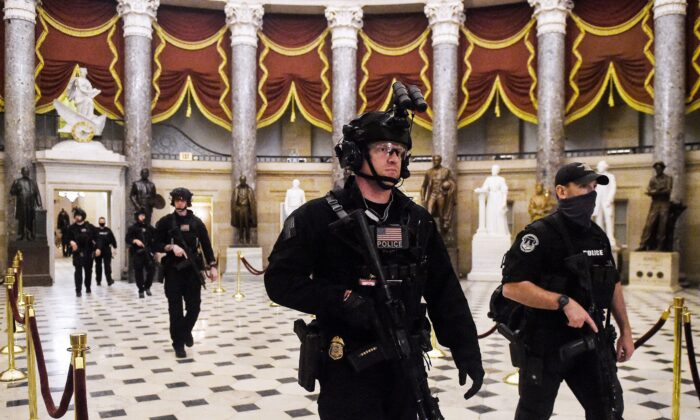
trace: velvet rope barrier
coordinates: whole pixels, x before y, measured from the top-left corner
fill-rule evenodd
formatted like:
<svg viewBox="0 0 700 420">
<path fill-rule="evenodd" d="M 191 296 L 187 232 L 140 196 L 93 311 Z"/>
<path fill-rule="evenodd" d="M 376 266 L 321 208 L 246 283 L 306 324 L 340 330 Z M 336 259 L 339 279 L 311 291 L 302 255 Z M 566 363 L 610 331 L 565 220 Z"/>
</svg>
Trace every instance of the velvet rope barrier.
<svg viewBox="0 0 700 420">
<path fill-rule="evenodd" d="M 74 381 L 75 385 L 75 406 L 76 420 L 88 420 L 88 413 L 86 393 L 86 375 L 85 368 L 79 368 L 75 370 L 75 377 Z"/>
<path fill-rule="evenodd" d="M 684 329 L 687 348 L 687 351 L 691 374 L 692 376 L 697 397 L 700 399 L 700 376 L 698 373 L 698 368 L 695 356 L 694 346 L 693 342 L 691 322 L 690 318 L 690 314 L 686 312 L 686 314 L 684 317 Z"/>
<path fill-rule="evenodd" d="M 255 269 L 245 258 L 246 257 L 241 257 L 241 260 L 246 269 L 252 274 L 255 275 L 261 275 L 265 273 L 267 269 L 267 268 L 260 270 Z"/>
<path fill-rule="evenodd" d="M 11 310 L 15 321 L 17 323 L 24 325 L 25 322 L 23 317 L 19 313 L 17 302 L 17 291 L 18 287 L 13 286 L 12 293 L 9 298 Z"/>
<path fill-rule="evenodd" d="M 59 418 L 66 414 L 73 392 L 74 385 L 73 376 L 73 365 L 69 366 L 65 387 L 59 406 L 56 407 L 51 394 L 42 346 L 35 318 L 31 317 L 29 326 L 31 331 L 32 337 L 34 341 L 36 357 L 40 380 L 41 392 L 48 414 L 53 418 Z"/>
<path fill-rule="evenodd" d="M 641 337 L 635 341 L 634 345 L 635 349 L 636 349 L 642 346 L 660 330 L 663 326 L 669 317 L 670 312 L 668 309 L 663 312 L 661 316 L 654 326 L 653 326 Z"/>
<path fill-rule="evenodd" d="M 496 322 L 489 330 L 484 333 L 477 335 L 478 339 L 482 339 L 487 337 L 494 333 L 497 329 L 498 324 Z"/>
</svg>

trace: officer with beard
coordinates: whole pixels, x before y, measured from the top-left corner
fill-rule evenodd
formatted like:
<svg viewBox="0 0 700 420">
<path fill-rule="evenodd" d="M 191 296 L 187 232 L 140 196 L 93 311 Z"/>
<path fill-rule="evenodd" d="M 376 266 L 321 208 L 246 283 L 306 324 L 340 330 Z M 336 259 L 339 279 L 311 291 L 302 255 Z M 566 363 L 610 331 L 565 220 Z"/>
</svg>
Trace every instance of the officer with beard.
<svg viewBox="0 0 700 420">
<path fill-rule="evenodd" d="M 167 254 L 160 260 L 164 268 L 165 282 L 165 292 L 168 302 L 171 341 L 177 358 L 183 358 L 187 356 L 184 346 L 192 347 L 193 343 L 192 331 L 200 312 L 201 290 L 204 280 L 200 272 L 207 270 L 205 275 L 214 281 L 218 278 L 217 265 L 207 230 L 203 222 L 188 209 L 192 204 L 192 194 L 187 188 L 176 188 L 170 192 L 171 205 L 176 208 L 174 212 L 162 217 L 155 225 L 155 251 Z M 183 315 L 183 300 L 186 313 Z M 200 248 L 203 255 L 197 253 Z"/>
<path fill-rule="evenodd" d="M 85 290 L 87 294 L 91 294 L 91 279 L 96 236 L 94 226 L 85 220 L 86 216 L 85 211 L 77 207 L 73 209 L 74 221 L 67 230 L 67 239 L 72 251 L 73 264 L 75 269 L 74 276 L 76 296 L 80 298 L 84 280 Z"/>
<path fill-rule="evenodd" d="M 266 292 L 273 301 L 299 311 L 316 315 L 322 342 L 317 363 L 320 367 L 317 378 L 320 384 L 318 406 L 321 419 L 415 419 L 424 406 L 419 406 L 407 372 L 397 359 L 355 363 L 368 354 L 378 354 L 373 346 L 379 336 L 376 329 L 379 286 L 376 275 L 353 240 L 353 231 L 334 231 L 329 225 L 344 218 L 344 214 L 359 210 L 373 231 L 387 281 L 405 309 L 403 322 L 412 343 L 408 359 L 415 361 L 417 382 L 423 381 L 426 375 L 422 360 L 430 334 L 425 313 L 424 299 L 439 342 L 450 349 L 459 373 L 459 383 L 464 386 L 468 375 L 474 382 L 464 398 L 472 397 L 481 387 L 484 375 L 475 325 L 466 299 L 451 264 L 446 248 L 430 214 L 395 187 L 401 180 L 408 177 L 409 152 L 412 144 L 409 117 L 396 106 L 386 112 L 367 112 L 343 127 L 343 138 L 335 150 L 342 166 L 353 171 L 343 187 L 330 192 L 324 197 L 307 202 L 289 216 L 269 258 L 265 279 Z"/>
<path fill-rule="evenodd" d="M 111 267 L 112 257 L 112 248 L 117 248 L 116 240 L 113 233 L 110 228 L 106 227 L 106 221 L 104 217 L 99 217 L 98 222 L 99 227 L 96 230 L 95 270 L 97 285 L 100 286 L 102 277 L 102 268 L 104 264 L 104 271 L 108 286 L 111 286 L 114 282 L 111 275 L 112 273 Z"/>
<path fill-rule="evenodd" d="M 520 398 L 515 416 L 516 420 L 545 419 L 550 418 L 560 383 L 565 381 L 585 410 L 586 419 L 622 419 L 623 408 L 622 393 L 617 376 L 615 363 L 629 360 L 635 350 L 622 291 L 607 235 L 599 226 L 591 221 L 596 199 L 596 184 L 607 185 L 609 177 L 597 173 L 586 164 L 575 162 L 560 167 L 555 178 L 555 190 L 558 201 L 558 211 L 531 224 L 521 231 L 505 256 L 503 266 L 503 296 L 527 307 L 521 332 L 522 350 L 519 389 Z M 614 328 L 610 324 L 610 314 L 614 315 L 621 337 L 614 343 Z"/>
<path fill-rule="evenodd" d="M 147 213 L 144 209 L 140 209 L 134 213 L 135 223 L 129 227 L 126 236 L 126 242 L 129 246 L 129 257 L 132 263 L 136 284 L 138 288 L 138 292 L 139 298 L 144 298 L 144 292 L 149 296 L 153 296 L 150 290 L 155 270 L 154 253 L 154 242 L 155 230 L 151 225 L 146 222 Z"/>
</svg>

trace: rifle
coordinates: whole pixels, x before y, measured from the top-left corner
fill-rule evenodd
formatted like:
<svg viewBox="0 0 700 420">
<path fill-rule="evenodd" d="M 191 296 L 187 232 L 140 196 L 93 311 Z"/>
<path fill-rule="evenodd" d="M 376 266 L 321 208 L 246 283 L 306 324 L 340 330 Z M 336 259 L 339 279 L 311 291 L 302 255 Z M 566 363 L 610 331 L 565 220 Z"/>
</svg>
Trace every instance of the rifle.
<svg viewBox="0 0 700 420">
<path fill-rule="evenodd" d="M 199 280 L 202 288 L 206 289 L 206 275 L 204 275 L 196 265 L 194 259 L 193 259 L 195 255 L 189 247 L 187 243 L 184 239 L 180 230 L 176 225 L 173 214 L 173 226 L 170 230 L 169 233 L 174 240 L 180 242 L 179 246 L 185 251 L 185 259 L 175 266 L 179 270 L 185 267 L 190 268 Z"/>
<path fill-rule="evenodd" d="M 422 420 L 444 420 L 438 405 L 438 398 L 432 396 L 429 388 L 420 347 L 410 340 L 405 324 L 406 314 L 404 305 L 400 300 L 394 297 L 383 272 L 380 258 L 363 211 L 358 209 L 330 225 L 331 230 L 338 229 L 344 226 L 353 225 L 353 230 L 359 237 L 361 246 L 363 250 L 363 256 L 376 274 L 377 284 L 377 298 L 374 303 L 377 314 L 373 321 L 373 326 L 379 338 L 379 346 L 372 345 L 360 353 L 361 357 L 366 354 L 371 354 L 369 358 L 382 357 L 388 360 L 397 360 L 399 364 L 398 374 L 403 373 L 409 382 L 416 405 L 418 418 Z"/>
<path fill-rule="evenodd" d="M 142 253 L 146 253 L 148 259 L 146 259 L 148 267 L 150 267 L 154 264 L 155 260 L 155 255 L 150 248 L 150 247 L 146 240 L 144 231 L 139 228 L 140 239 L 144 246 L 143 248 L 137 249 L 136 254 Z"/>
</svg>

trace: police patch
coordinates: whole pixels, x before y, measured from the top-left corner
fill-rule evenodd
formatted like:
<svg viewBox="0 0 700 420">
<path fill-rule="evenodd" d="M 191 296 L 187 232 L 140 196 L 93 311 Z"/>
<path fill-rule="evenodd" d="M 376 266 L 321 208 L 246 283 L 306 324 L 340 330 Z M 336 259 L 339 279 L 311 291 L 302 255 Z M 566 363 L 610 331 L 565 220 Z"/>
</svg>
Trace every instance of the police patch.
<svg viewBox="0 0 700 420">
<path fill-rule="evenodd" d="M 536 235 L 532 234 L 527 234 L 522 237 L 520 246 L 520 250 L 525 253 L 529 253 L 533 251 L 539 243 L 539 240 Z"/>
</svg>

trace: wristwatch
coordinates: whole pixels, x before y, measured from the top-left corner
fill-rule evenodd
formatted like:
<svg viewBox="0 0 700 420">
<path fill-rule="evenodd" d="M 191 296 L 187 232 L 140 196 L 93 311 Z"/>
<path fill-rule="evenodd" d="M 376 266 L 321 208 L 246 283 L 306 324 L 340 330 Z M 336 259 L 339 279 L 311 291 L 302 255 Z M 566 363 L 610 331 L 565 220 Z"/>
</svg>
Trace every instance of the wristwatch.
<svg viewBox="0 0 700 420">
<path fill-rule="evenodd" d="M 565 306 L 569 303 L 569 297 L 563 294 L 559 296 L 558 301 L 558 310 L 561 311 L 563 310 Z"/>
</svg>

